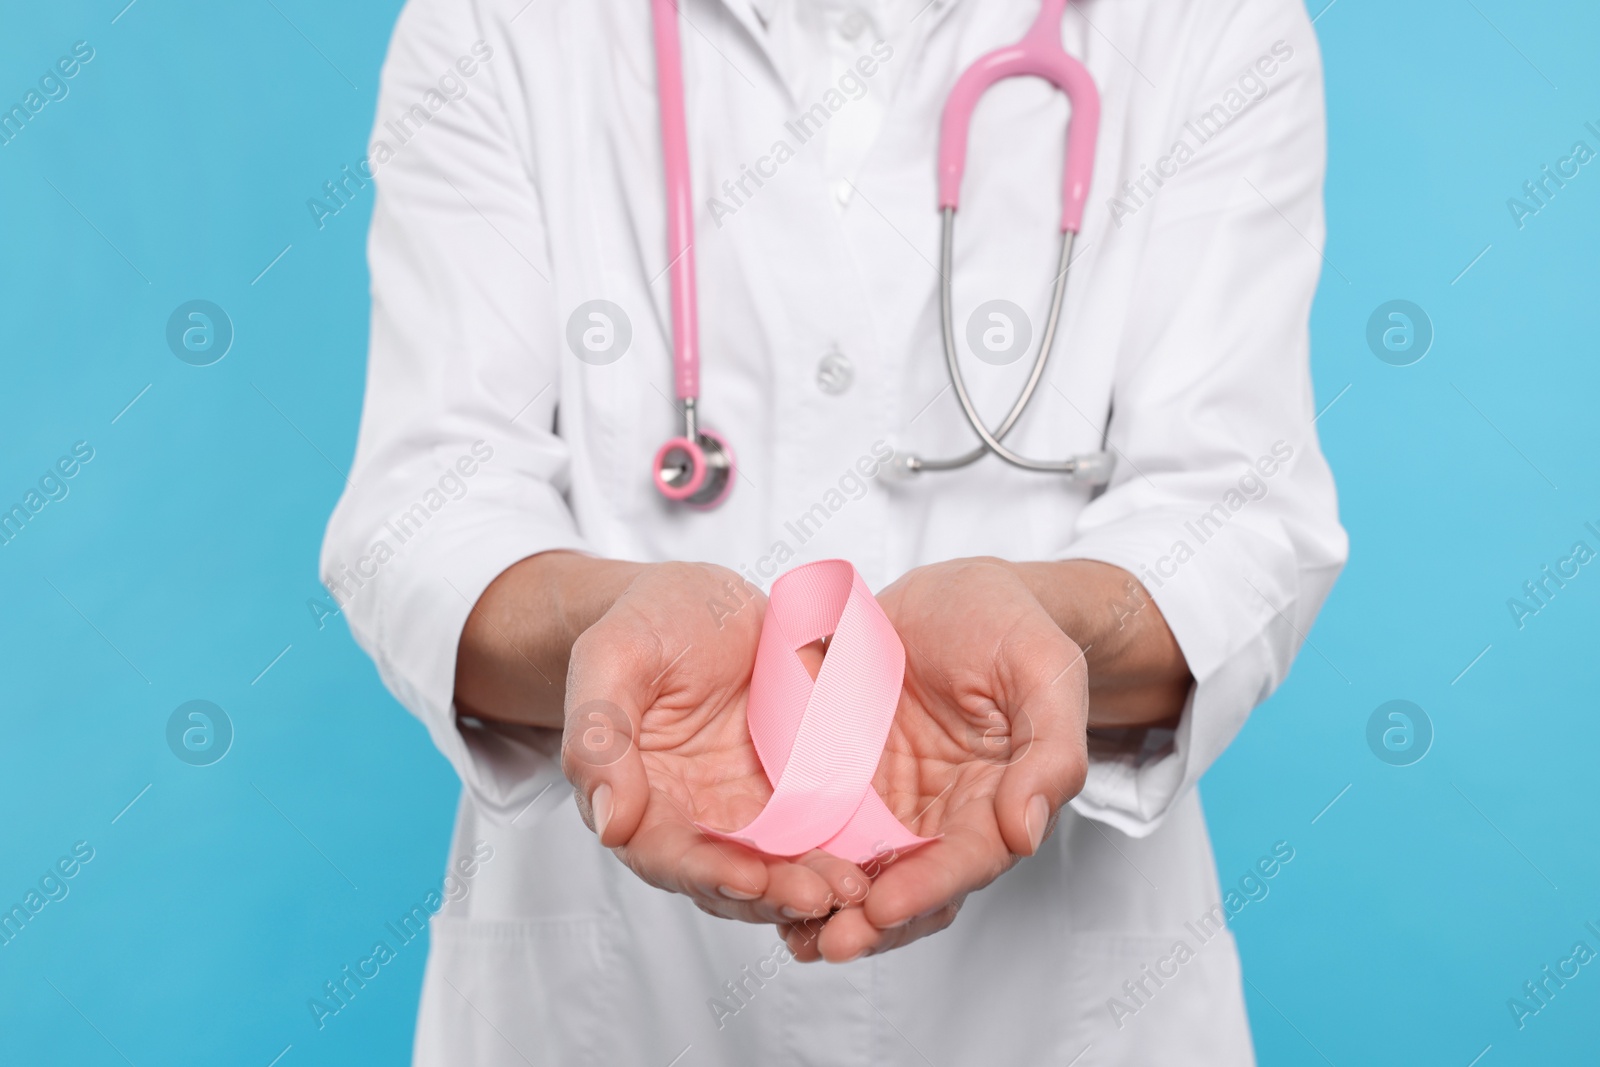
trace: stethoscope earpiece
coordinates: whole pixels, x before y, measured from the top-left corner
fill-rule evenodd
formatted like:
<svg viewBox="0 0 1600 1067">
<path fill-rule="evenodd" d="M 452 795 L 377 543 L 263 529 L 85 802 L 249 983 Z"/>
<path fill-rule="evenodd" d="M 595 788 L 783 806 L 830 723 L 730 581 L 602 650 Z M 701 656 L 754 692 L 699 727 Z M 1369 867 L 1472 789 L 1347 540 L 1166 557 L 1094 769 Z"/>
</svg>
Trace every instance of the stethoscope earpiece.
<svg viewBox="0 0 1600 1067">
<path fill-rule="evenodd" d="M 914 455 L 897 451 L 891 460 L 880 467 L 879 476 L 891 482 L 908 482 L 914 480 L 922 469 L 921 459 Z"/>
</svg>

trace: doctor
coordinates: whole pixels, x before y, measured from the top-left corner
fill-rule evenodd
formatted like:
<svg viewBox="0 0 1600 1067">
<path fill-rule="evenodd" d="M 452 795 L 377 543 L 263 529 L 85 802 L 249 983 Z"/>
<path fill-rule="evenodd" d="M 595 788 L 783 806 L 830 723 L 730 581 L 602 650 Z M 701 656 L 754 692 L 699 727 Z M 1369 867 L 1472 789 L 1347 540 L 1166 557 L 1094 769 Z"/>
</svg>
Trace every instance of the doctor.
<svg viewBox="0 0 1600 1067">
<path fill-rule="evenodd" d="M 682 0 L 681 26 L 702 353 L 701 416 L 739 457 L 728 499 L 710 511 L 667 502 L 652 483 L 652 457 L 684 420 L 675 392 L 658 98 L 647 0 L 410 0 L 386 61 L 371 157 L 379 185 L 370 241 L 373 307 L 368 384 L 355 465 L 323 546 L 322 575 L 390 688 L 424 723 L 463 781 L 454 851 L 492 844 L 470 896 L 436 915 L 416 1039 L 417 1065 L 1251 1064 L 1240 974 L 1195 783 L 1283 677 L 1347 555 L 1330 475 L 1315 438 L 1306 323 L 1321 264 L 1324 128 L 1318 48 L 1299 0 L 1084 0 L 1067 8 L 1060 39 L 1099 84 L 1103 109 L 1091 191 L 1054 352 L 1034 404 L 1004 441 L 1029 456 L 1115 455 L 1109 487 L 1015 469 L 991 455 L 961 470 L 903 475 L 903 456 L 952 456 L 975 446 L 941 361 L 936 131 L 951 84 L 978 55 L 1021 37 L 1039 12 L 1037 0 Z M 906 686 L 875 786 L 901 821 L 938 842 L 868 870 L 817 853 L 782 862 L 702 837 L 691 825 L 743 826 L 767 789 L 743 727 L 748 678 L 770 580 L 798 564 L 837 556 L 859 567 L 908 649 Z M 952 273 L 962 372 L 976 408 L 995 426 L 1027 379 L 1056 268 L 1066 101 L 1042 81 L 1015 80 L 985 96 L 972 131 Z"/>
</svg>

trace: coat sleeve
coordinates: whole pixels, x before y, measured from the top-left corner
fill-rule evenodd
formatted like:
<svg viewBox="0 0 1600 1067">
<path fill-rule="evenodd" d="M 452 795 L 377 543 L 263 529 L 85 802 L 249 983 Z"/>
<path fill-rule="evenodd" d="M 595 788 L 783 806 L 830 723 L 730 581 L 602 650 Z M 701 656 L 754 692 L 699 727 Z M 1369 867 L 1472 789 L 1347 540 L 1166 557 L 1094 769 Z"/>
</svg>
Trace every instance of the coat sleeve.
<svg viewBox="0 0 1600 1067">
<path fill-rule="evenodd" d="M 1192 96 L 1174 117 L 1174 131 L 1194 149 L 1163 185 L 1116 222 L 1146 241 L 1134 312 L 1119 356 L 1109 437 L 1117 462 L 1112 486 L 1085 509 L 1062 558 L 1088 558 L 1115 564 L 1138 576 L 1179 642 L 1195 681 L 1176 731 L 1114 731 L 1092 736 L 1090 776 L 1073 808 L 1137 837 L 1150 833 L 1238 733 L 1250 711 L 1281 683 L 1348 554 L 1332 478 L 1317 441 L 1309 366 L 1309 313 L 1323 263 L 1325 130 L 1319 54 L 1305 11 L 1294 0 L 1234 1 L 1215 21 L 1214 40 L 1191 36 L 1192 54 L 1205 56 Z M 1239 100 L 1244 105 L 1205 143 L 1181 132 L 1183 121 Z M 1136 594 L 1118 612 L 1141 610 Z"/>
<path fill-rule="evenodd" d="M 488 584 L 512 563 L 544 550 L 585 548 L 564 496 L 570 454 L 553 429 L 560 388 L 555 305 L 537 182 L 515 147 L 505 107 L 513 60 L 476 19 L 474 4 L 452 0 L 412 0 L 401 14 L 384 68 L 369 159 L 377 190 L 368 248 L 372 291 L 370 351 L 363 412 L 352 473 L 325 533 L 320 572 L 359 644 L 371 655 L 387 687 L 426 727 L 478 803 L 492 817 L 512 818 L 560 775 L 552 732 L 493 725 L 457 718 L 453 697 L 457 646 L 466 617 Z"/>
</svg>

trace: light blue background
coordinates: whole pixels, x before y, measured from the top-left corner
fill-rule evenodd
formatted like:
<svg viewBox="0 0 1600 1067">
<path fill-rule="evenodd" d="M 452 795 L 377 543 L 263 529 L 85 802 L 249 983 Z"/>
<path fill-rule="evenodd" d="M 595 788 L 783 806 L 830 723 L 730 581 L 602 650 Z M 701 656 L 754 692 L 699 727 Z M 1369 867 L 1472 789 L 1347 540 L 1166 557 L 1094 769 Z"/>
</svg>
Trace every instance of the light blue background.
<svg viewBox="0 0 1600 1067">
<path fill-rule="evenodd" d="M 0 903 L 9 906 L 80 839 L 96 856 L 0 955 L 0 1062 L 8 1064 L 398 1064 L 407 1060 L 424 954 L 414 943 L 319 1033 L 305 1002 L 440 880 L 458 784 L 419 726 L 388 697 L 339 619 L 320 631 L 309 611 L 319 539 L 354 448 L 368 311 L 363 247 L 371 190 L 318 231 L 304 202 L 362 153 L 396 0 L 334 6 L 303 0 L 56 0 L 0 5 L 0 104 L 9 107 L 79 39 L 97 55 L 0 155 L 1 503 L 10 506 L 73 441 L 88 440 L 96 456 L 0 556 L 4 771 Z M 1505 201 L 1600 123 L 1600 9 L 1585 3 L 1339 0 L 1317 20 L 1327 66 L 1331 148 L 1328 262 L 1313 319 L 1320 432 L 1340 482 L 1353 556 L 1287 686 L 1259 711 L 1204 784 L 1222 877 L 1232 882 L 1277 840 L 1292 842 L 1297 857 L 1236 920 L 1262 1064 L 1544 1064 L 1592 1060 L 1600 1035 L 1600 966 L 1591 965 L 1519 1032 L 1505 1002 L 1600 922 L 1600 724 L 1596 723 L 1598 566 L 1592 564 L 1519 632 L 1505 601 L 1600 522 L 1595 463 L 1600 163 L 1588 167 L 1519 232 Z M 162 337 L 172 309 L 197 296 L 225 306 L 238 331 L 231 353 L 206 369 L 175 360 Z M 168 714 L 194 697 L 222 704 L 237 729 L 232 751 L 212 767 L 185 766 L 165 746 Z M 1369 313 L 1393 297 L 1420 303 L 1437 329 L 1431 353 L 1408 368 L 1379 362 L 1364 341 Z M 1368 715 L 1395 697 L 1421 704 L 1437 731 L 1431 752 L 1410 768 L 1380 763 L 1365 742 Z"/>
</svg>

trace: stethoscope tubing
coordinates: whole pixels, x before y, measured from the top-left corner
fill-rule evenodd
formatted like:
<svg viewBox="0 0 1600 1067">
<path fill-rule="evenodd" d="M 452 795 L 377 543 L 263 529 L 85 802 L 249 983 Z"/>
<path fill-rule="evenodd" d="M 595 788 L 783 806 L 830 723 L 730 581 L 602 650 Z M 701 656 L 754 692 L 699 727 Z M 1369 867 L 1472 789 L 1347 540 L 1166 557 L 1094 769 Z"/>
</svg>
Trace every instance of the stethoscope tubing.
<svg viewBox="0 0 1600 1067">
<path fill-rule="evenodd" d="M 942 115 L 937 166 L 939 203 L 942 218 L 940 305 L 941 331 L 947 372 L 964 417 L 981 442 L 977 447 L 951 459 L 896 458 L 904 472 L 959 470 L 990 452 L 1024 470 L 1067 474 L 1077 481 L 1103 485 L 1109 478 L 1110 457 L 1102 451 L 1055 461 L 1035 460 L 1012 451 L 1003 442 L 1037 393 L 1058 331 L 1076 234 L 1080 229 L 1094 164 L 1100 112 L 1099 94 L 1087 69 L 1060 46 L 1060 24 L 1067 0 L 1041 0 L 1039 15 L 1021 40 L 986 54 L 964 71 L 951 93 Z M 998 81 L 1023 76 L 1043 77 L 1068 97 L 1072 110 L 1063 165 L 1061 249 L 1046 326 L 1027 381 L 1001 424 L 992 432 L 978 412 L 961 373 L 953 323 L 953 276 L 955 224 L 972 117 L 983 95 Z M 651 0 L 665 184 L 668 272 L 670 276 L 674 386 L 682 407 L 684 435 L 668 441 L 657 454 L 653 478 L 666 499 L 712 508 L 726 498 L 736 468 L 727 441 L 701 427 L 698 409 L 700 372 L 693 207 L 677 0 Z"/>
<path fill-rule="evenodd" d="M 1007 435 L 1027 408 L 1042 379 L 1053 345 L 1063 308 L 1075 232 L 1066 231 L 1062 233 L 1059 260 L 1052 290 L 1051 302 L 1040 344 L 1027 380 L 1009 412 L 992 434 L 977 415 L 954 355 L 956 350 L 953 328 L 953 250 L 956 212 L 953 207 L 942 210 L 941 263 L 941 327 L 947 370 L 963 412 L 980 438 L 981 444 L 964 454 L 944 460 L 908 457 L 907 465 L 910 472 L 955 470 L 970 465 L 991 451 L 1010 462 L 1016 462 L 1004 448 L 996 449 L 990 444 L 991 439 L 997 443 Z M 1016 457 L 1027 470 L 1055 469 L 1035 466 L 1023 457 Z"/>
<path fill-rule="evenodd" d="M 1076 234 L 1071 230 L 1063 230 L 1050 310 L 1030 374 L 1006 418 L 991 432 L 973 402 L 960 367 L 953 323 L 953 270 L 956 209 L 949 206 L 942 211 L 940 307 L 942 341 L 948 375 L 963 415 L 981 443 L 975 449 L 953 459 L 929 460 L 914 455 L 905 457 L 901 464 L 908 473 L 954 470 L 969 465 L 990 451 L 1009 464 L 1028 471 L 1068 474 L 1075 481 L 1103 485 L 1109 477 L 1110 459 L 1104 450 L 1057 461 L 1034 460 L 1009 450 L 1001 441 L 1025 412 L 1040 383 L 1054 343 L 1062 311 Z"/>
<path fill-rule="evenodd" d="M 694 245 L 694 213 L 687 131 L 686 99 L 683 79 L 679 19 L 676 0 L 651 0 L 655 43 L 665 194 L 668 262 L 675 393 L 680 400 L 697 400 L 700 390 L 700 359 L 698 325 L 697 272 Z M 690 423 L 686 436 L 693 439 L 695 427 Z"/>
</svg>

